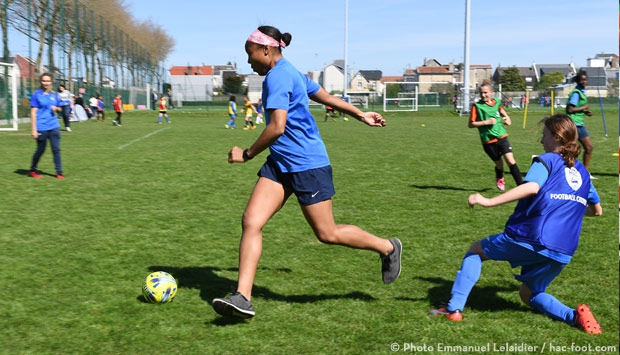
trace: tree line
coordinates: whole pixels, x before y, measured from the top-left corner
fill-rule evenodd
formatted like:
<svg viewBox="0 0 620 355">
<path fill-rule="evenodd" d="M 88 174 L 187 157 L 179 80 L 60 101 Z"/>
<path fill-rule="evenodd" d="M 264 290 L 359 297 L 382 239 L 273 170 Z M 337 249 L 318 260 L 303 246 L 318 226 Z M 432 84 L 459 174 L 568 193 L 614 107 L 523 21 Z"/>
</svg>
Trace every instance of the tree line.
<svg viewBox="0 0 620 355">
<path fill-rule="evenodd" d="M 0 28 L 2 32 L 2 55 L 6 63 L 13 54 L 10 49 L 9 29 L 14 29 L 34 44 L 36 54 L 28 53 L 34 62 L 32 77 L 39 76 L 42 67 L 46 66 L 50 72 L 68 82 L 78 79 L 90 85 L 100 85 L 106 76 L 114 79 L 118 83 L 128 82 L 132 85 L 152 84 L 160 80 L 159 66 L 173 49 L 174 41 L 161 27 L 150 20 L 142 21 L 135 20 L 129 11 L 130 7 L 122 0 L 4 0 L 0 7 Z"/>
</svg>

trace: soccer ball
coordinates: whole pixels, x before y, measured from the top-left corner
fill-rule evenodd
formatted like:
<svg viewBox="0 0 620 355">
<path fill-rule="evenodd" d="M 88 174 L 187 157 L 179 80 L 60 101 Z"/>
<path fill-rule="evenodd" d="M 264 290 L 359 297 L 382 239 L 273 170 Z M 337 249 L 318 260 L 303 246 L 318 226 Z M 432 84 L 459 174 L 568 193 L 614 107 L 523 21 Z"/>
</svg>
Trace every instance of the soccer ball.
<svg viewBox="0 0 620 355">
<path fill-rule="evenodd" d="M 150 274 L 145 279 L 142 289 L 143 296 L 148 303 L 166 303 L 171 302 L 176 295 L 178 287 L 177 288 L 177 283 L 173 276 L 166 272 L 162 271 L 158 271 Z"/>
</svg>

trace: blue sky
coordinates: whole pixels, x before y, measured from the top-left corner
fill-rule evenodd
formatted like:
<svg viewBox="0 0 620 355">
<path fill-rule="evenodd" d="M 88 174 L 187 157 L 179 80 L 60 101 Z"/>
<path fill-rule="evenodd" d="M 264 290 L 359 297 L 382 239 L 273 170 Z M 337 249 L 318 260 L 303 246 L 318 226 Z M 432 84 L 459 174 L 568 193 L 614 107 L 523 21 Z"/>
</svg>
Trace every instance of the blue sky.
<svg viewBox="0 0 620 355">
<path fill-rule="evenodd" d="M 293 38 L 290 46 L 284 50 L 284 55 L 302 72 L 318 70 L 338 59 L 344 59 L 345 0 L 284 1 L 280 0 L 240 1 L 168 0 L 125 0 L 131 14 L 138 20 L 149 20 L 160 25 L 175 41 L 175 46 L 163 66 L 237 63 L 241 74 L 251 73 L 244 50 L 245 39 L 259 25 L 271 25 L 291 34 Z M 494 69 L 498 66 L 529 66 L 534 62 L 542 64 L 556 64 L 574 62 L 577 67 L 583 66 L 598 53 L 618 53 L 618 5 L 612 0 L 525 0 L 517 1 L 471 0 L 470 64 L 490 64 Z M 425 58 L 434 58 L 443 64 L 464 62 L 465 0 L 432 1 L 410 0 L 348 0 L 348 65 L 353 70 L 381 70 L 384 75 L 402 75 L 405 69 L 422 65 Z"/>
</svg>

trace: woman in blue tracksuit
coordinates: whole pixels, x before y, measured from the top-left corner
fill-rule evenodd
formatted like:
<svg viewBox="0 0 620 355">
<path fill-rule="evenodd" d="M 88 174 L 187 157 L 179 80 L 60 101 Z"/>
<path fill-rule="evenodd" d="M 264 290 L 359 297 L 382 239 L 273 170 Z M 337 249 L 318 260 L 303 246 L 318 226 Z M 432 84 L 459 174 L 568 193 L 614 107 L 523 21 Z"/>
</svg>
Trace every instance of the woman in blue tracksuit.
<svg viewBox="0 0 620 355">
<path fill-rule="evenodd" d="M 29 176 L 35 178 L 40 178 L 42 177 L 37 168 L 40 159 L 46 148 L 47 140 L 50 141 L 56 172 L 57 179 L 64 179 L 61 160 L 60 149 L 60 127 L 55 112 L 61 112 L 59 104 L 58 94 L 52 90 L 52 74 L 45 73 L 40 76 L 40 89 L 34 92 L 31 98 L 31 110 L 30 114 L 31 122 L 31 134 L 37 143 L 37 148 L 32 158 Z"/>
</svg>

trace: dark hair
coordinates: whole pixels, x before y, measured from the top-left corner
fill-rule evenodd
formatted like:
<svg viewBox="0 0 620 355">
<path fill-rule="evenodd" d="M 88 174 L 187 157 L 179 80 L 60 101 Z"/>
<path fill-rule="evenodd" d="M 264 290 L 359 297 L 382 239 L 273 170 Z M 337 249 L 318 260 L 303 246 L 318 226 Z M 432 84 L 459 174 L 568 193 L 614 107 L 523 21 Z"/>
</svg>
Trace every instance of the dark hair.
<svg viewBox="0 0 620 355">
<path fill-rule="evenodd" d="M 236 97 L 233 95 L 232 94 L 229 98 L 229 101 L 236 101 Z"/>
<path fill-rule="evenodd" d="M 586 71 L 584 70 L 580 70 L 573 78 L 573 82 L 577 83 L 580 77 L 583 76 L 587 77 L 588 76 Z"/>
<path fill-rule="evenodd" d="M 545 118 L 541 121 L 544 125 L 554 136 L 560 150 L 558 151 L 563 158 L 567 167 L 572 167 L 575 165 L 575 161 L 580 153 L 580 147 L 578 143 L 578 135 L 577 128 L 573 120 L 567 114 L 557 114 Z"/>
<path fill-rule="evenodd" d="M 272 26 L 269 26 L 266 25 L 258 27 L 258 30 L 264 34 L 269 36 L 273 38 L 278 42 L 282 41 L 288 47 L 290 44 L 292 39 L 292 35 L 290 33 L 286 33 L 282 34 L 278 29 Z M 281 50 L 281 47 L 278 48 Z"/>
</svg>

